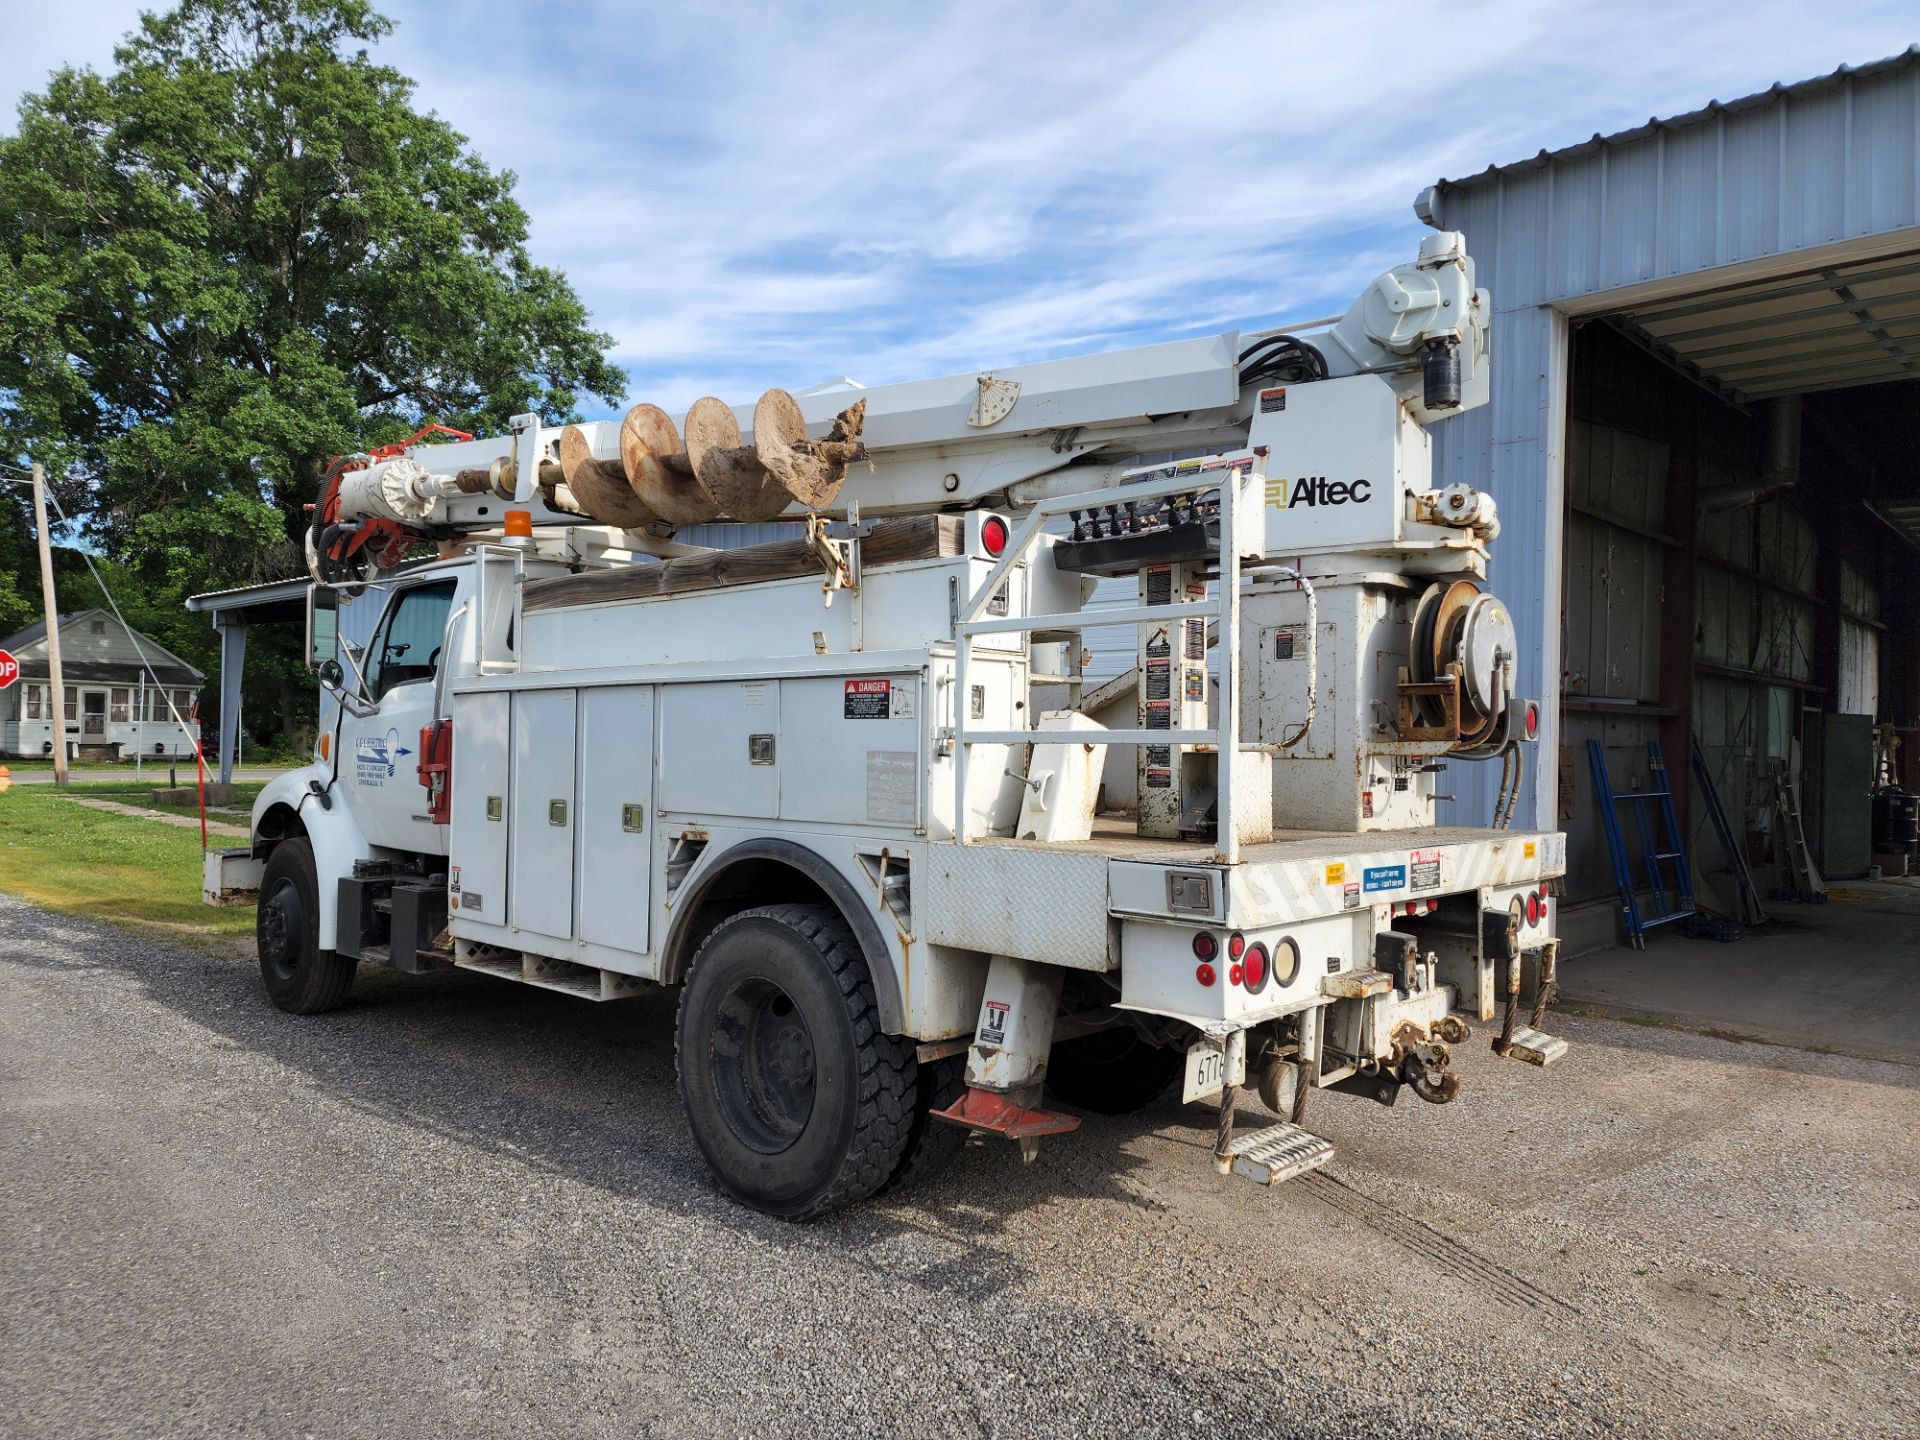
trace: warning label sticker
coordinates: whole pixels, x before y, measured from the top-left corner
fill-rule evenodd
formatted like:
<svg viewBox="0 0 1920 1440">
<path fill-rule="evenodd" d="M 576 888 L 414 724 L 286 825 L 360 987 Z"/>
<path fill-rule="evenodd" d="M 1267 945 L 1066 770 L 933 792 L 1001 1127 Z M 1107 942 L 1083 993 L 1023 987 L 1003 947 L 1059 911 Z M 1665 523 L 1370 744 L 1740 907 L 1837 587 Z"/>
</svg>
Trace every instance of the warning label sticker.
<svg viewBox="0 0 1920 1440">
<path fill-rule="evenodd" d="M 1363 871 L 1364 890 L 1368 892 L 1392 890 L 1404 888 L 1407 882 L 1407 867 L 1400 865 L 1369 867 Z"/>
<path fill-rule="evenodd" d="M 1361 887 L 1359 883 L 1346 883 L 1343 887 L 1343 910 L 1355 910 L 1360 907 Z"/>
<path fill-rule="evenodd" d="M 1411 851 L 1409 859 L 1409 888 L 1415 891 L 1437 889 L 1441 886 L 1441 851 L 1437 849 Z"/>
<path fill-rule="evenodd" d="M 1261 413 L 1276 413 L 1286 410 L 1286 389 L 1281 387 L 1261 391 L 1259 395 L 1259 406 Z"/>
<path fill-rule="evenodd" d="M 984 1014 L 979 1027 L 979 1039 L 982 1044 L 995 1045 L 1004 1044 L 1011 1004 L 995 1000 L 987 1000 L 984 1009 Z"/>
<path fill-rule="evenodd" d="M 892 714 L 892 682 L 887 679 L 861 679 L 844 681 L 844 719 L 886 719 Z"/>
</svg>

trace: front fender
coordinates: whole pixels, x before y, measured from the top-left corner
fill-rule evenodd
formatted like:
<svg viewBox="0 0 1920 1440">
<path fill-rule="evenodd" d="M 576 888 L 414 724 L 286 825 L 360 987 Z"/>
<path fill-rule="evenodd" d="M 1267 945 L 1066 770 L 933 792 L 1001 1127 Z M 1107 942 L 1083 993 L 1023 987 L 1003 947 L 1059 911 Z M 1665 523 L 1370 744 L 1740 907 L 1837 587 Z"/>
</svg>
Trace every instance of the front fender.
<svg viewBox="0 0 1920 1440">
<path fill-rule="evenodd" d="M 254 805 L 250 825 L 255 857 L 262 857 L 281 840 L 303 831 L 313 852 L 317 884 L 319 945 L 324 951 L 335 948 L 337 937 L 338 879 L 352 873 L 355 862 L 374 858 L 374 851 L 346 804 L 344 791 L 336 785 L 330 794 L 331 808 L 325 808 L 309 787 L 310 780 L 325 786 L 332 777 L 329 767 L 316 763 L 278 776 L 263 788 Z"/>
</svg>

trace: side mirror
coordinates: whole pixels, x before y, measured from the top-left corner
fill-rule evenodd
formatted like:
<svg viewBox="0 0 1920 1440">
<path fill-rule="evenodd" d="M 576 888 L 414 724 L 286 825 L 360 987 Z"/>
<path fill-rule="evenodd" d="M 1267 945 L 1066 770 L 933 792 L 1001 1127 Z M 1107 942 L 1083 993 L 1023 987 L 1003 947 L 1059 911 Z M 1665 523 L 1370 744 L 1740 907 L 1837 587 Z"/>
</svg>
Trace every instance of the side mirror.
<svg viewBox="0 0 1920 1440">
<path fill-rule="evenodd" d="M 316 672 L 323 685 L 335 691 L 344 687 L 344 671 L 337 660 L 329 658 L 318 665 Z"/>
<path fill-rule="evenodd" d="M 314 584 L 309 586 L 306 619 L 306 664 L 309 671 L 325 679 L 324 665 L 333 663 L 336 676 L 340 670 L 335 660 L 338 650 L 338 593 L 330 587 Z M 326 683 L 338 684 L 337 680 Z"/>
</svg>

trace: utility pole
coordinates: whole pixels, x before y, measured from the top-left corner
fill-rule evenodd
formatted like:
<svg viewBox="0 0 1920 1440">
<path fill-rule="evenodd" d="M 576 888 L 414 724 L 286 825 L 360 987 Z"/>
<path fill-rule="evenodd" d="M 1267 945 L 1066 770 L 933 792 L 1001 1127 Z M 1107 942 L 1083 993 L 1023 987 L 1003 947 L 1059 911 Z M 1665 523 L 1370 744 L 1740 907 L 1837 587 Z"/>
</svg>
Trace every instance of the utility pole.
<svg viewBox="0 0 1920 1440">
<path fill-rule="evenodd" d="M 54 738 L 53 760 L 56 786 L 65 788 L 69 783 L 66 743 L 64 687 L 59 642 L 59 623 L 55 593 L 49 529 L 45 499 L 45 480 L 43 466 L 36 461 L 31 468 L 33 501 L 46 625 L 46 635 L 52 693 L 52 711 Z"/>
</svg>

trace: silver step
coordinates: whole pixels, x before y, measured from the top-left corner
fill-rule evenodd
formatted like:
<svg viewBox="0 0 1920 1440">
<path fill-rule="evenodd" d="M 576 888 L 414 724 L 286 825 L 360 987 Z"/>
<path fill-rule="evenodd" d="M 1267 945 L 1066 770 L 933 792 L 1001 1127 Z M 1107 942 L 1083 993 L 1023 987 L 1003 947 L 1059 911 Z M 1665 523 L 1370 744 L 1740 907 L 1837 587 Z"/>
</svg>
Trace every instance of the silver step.
<svg viewBox="0 0 1920 1440">
<path fill-rule="evenodd" d="M 1546 1034 L 1530 1027 L 1520 1026 L 1513 1033 L 1509 1057 L 1538 1066 L 1543 1066 L 1553 1063 L 1566 1055 L 1569 1047 L 1566 1039 Z"/>
<path fill-rule="evenodd" d="M 1335 1151 L 1330 1141 L 1291 1124 L 1279 1123 L 1236 1139 L 1231 1146 L 1231 1170 L 1260 1184 L 1270 1186 L 1321 1167 L 1333 1158 Z"/>
</svg>

